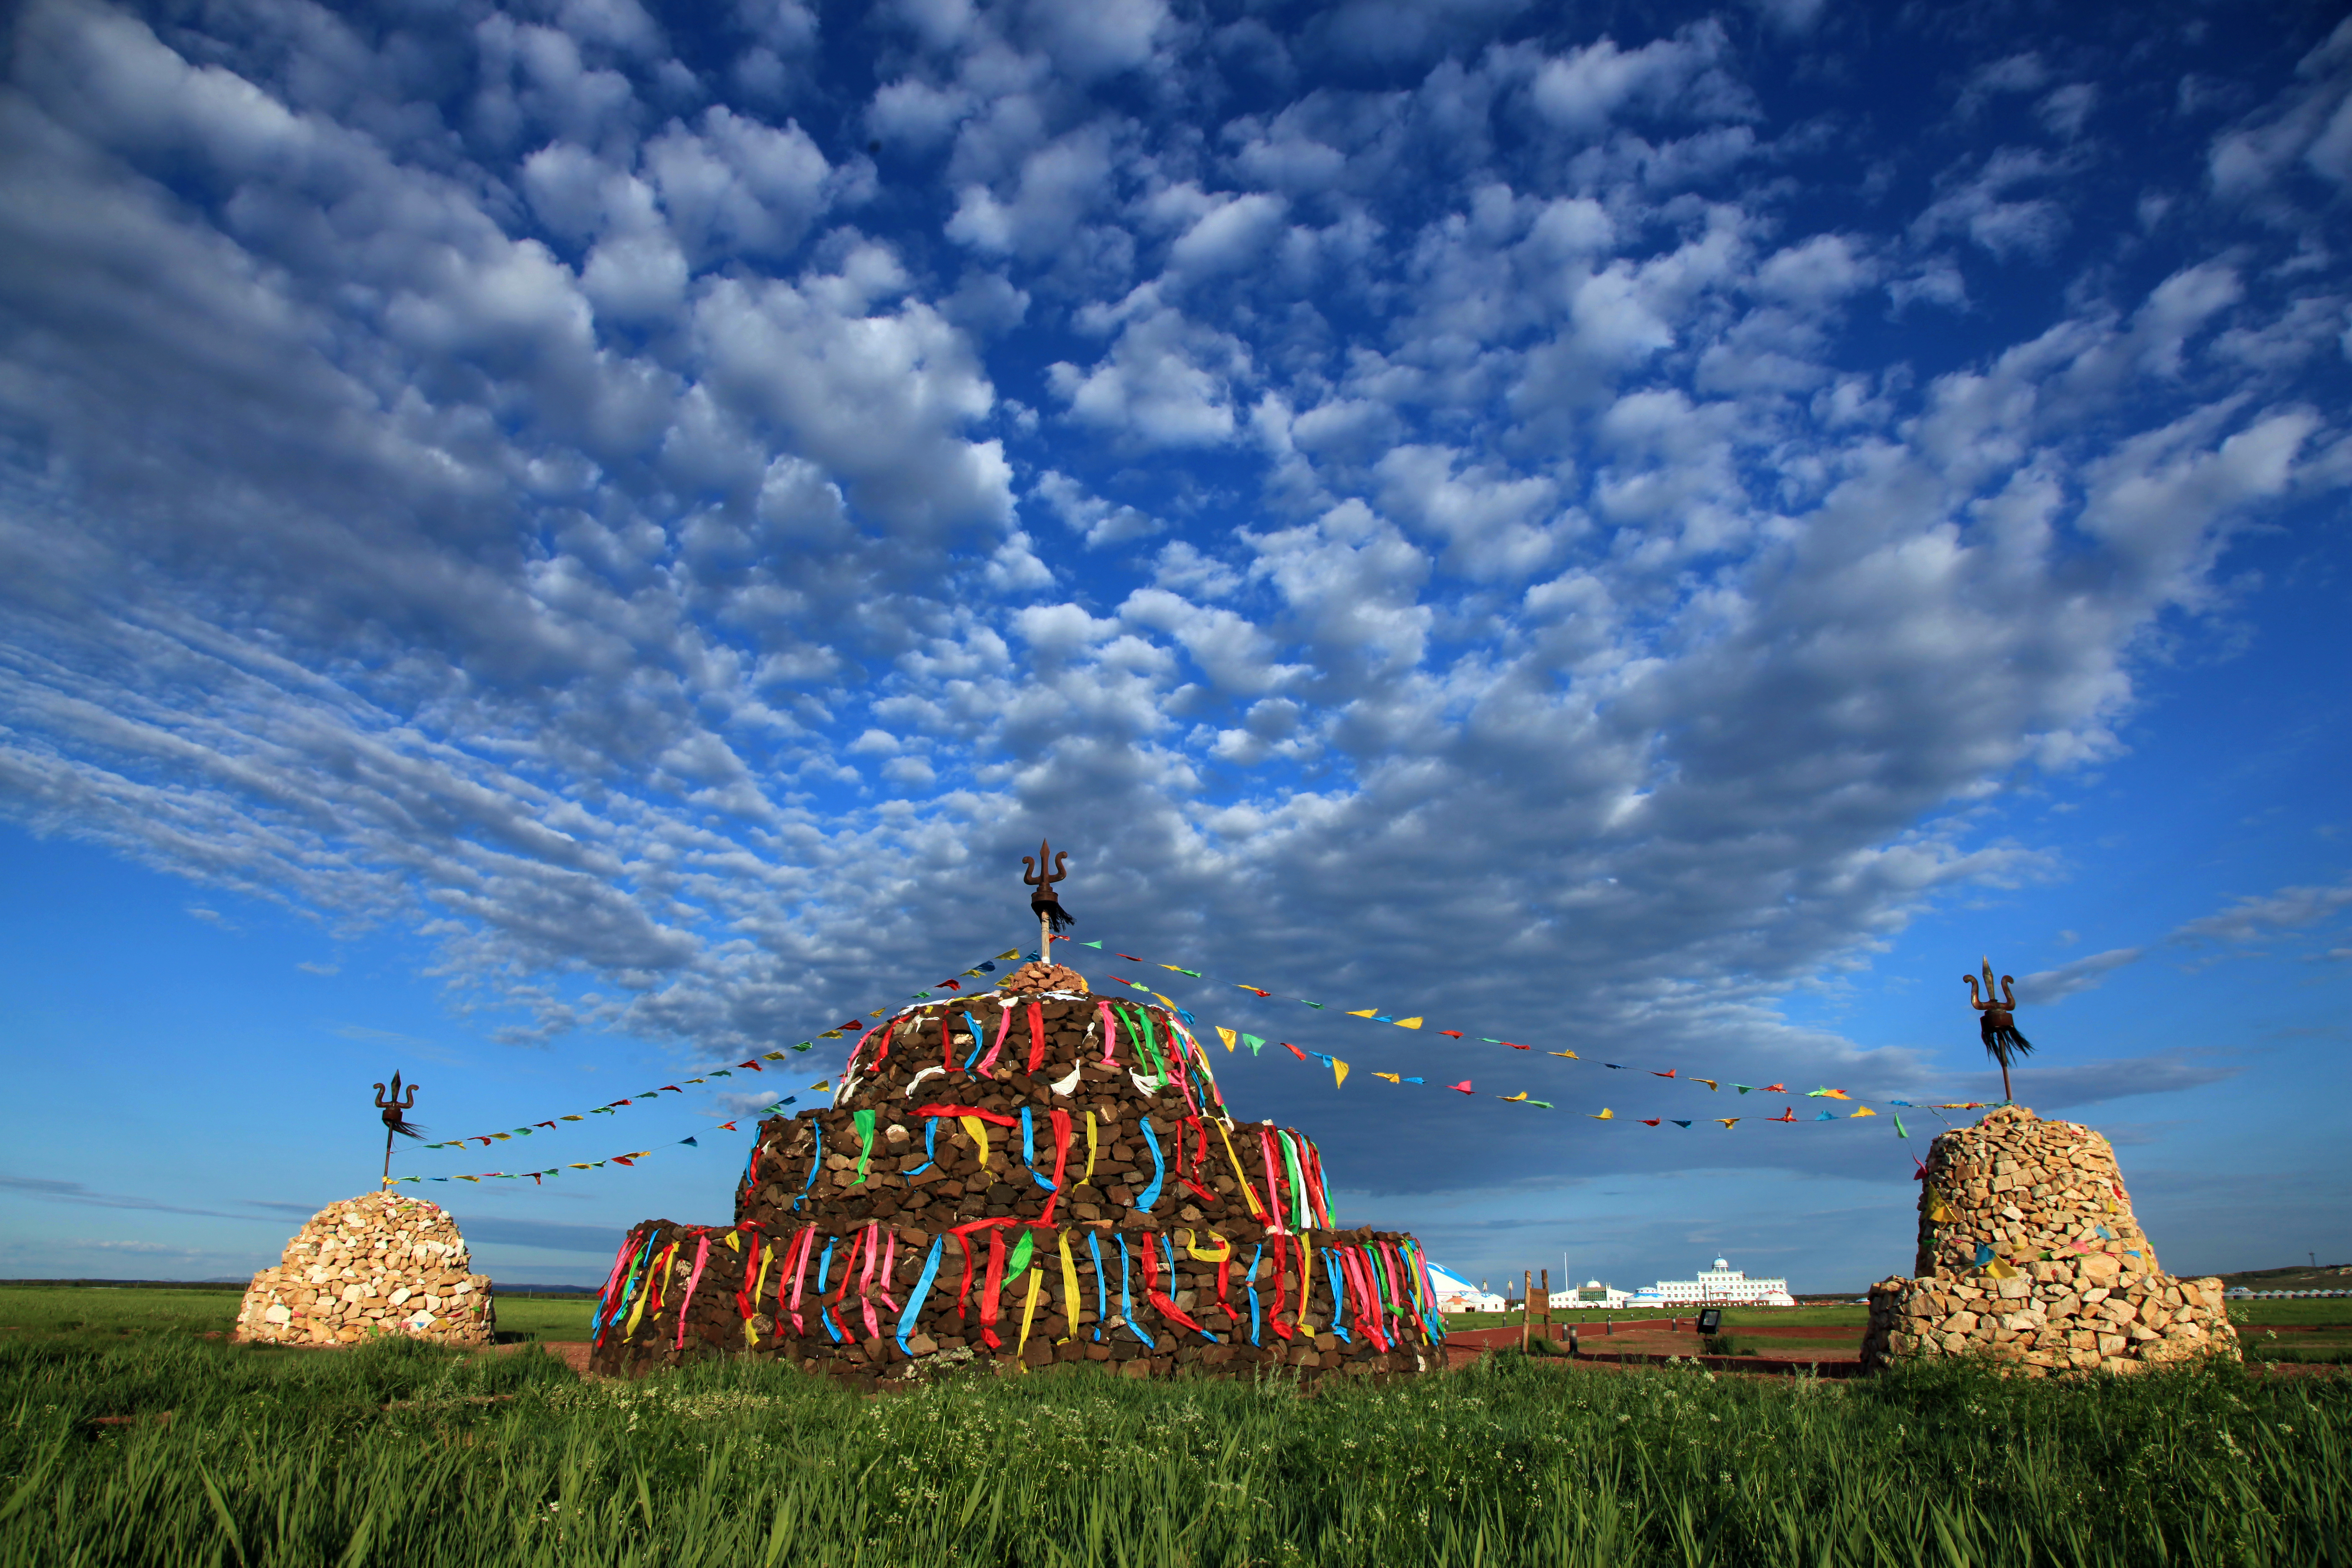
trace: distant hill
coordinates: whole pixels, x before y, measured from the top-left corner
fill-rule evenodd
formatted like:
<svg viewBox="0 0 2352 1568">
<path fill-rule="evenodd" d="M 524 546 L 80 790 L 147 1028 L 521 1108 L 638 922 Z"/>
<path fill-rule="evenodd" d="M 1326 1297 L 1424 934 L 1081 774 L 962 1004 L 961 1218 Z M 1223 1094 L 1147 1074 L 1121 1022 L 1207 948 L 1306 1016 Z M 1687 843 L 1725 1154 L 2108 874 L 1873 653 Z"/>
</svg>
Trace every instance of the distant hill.
<svg viewBox="0 0 2352 1568">
<path fill-rule="evenodd" d="M 0 1286 L 48 1287 L 130 1288 L 204 1290 L 243 1289 L 250 1282 L 245 1276 L 198 1280 L 162 1280 L 119 1279 L 0 1279 Z M 600 1292 L 600 1286 L 494 1281 L 492 1289 L 498 1293 L 511 1296 L 594 1296 Z"/>
<path fill-rule="evenodd" d="M 2352 1265 L 2299 1266 L 2223 1274 L 2220 1276 L 2226 1288 L 2244 1288 L 2256 1290 L 2352 1289 Z"/>
</svg>

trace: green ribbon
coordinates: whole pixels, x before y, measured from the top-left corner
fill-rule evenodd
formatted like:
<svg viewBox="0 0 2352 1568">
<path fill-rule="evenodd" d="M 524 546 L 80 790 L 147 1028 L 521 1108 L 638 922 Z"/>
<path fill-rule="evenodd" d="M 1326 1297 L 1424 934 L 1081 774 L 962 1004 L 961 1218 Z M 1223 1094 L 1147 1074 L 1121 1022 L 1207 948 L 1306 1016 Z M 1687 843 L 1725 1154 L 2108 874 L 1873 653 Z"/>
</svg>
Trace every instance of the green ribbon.
<svg viewBox="0 0 2352 1568">
<path fill-rule="evenodd" d="M 866 1173 L 875 1142 L 877 1113 L 871 1107 L 853 1111 L 853 1121 L 861 1139 L 862 1145 L 854 1184 L 862 1184 L 866 1178 Z"/>
<path fill-rule="evenodd" d="M 1134 1006 L 1135 1016 L 1130 1022 L 1130 1031 L 1139 1041 L 1152 1067 L 1160 1085 L 1164 1085 L 1171 1079 L 1171 1075 L 1155 1042 L 1149 1014 L 1139 1006 Z"/>
</svg>

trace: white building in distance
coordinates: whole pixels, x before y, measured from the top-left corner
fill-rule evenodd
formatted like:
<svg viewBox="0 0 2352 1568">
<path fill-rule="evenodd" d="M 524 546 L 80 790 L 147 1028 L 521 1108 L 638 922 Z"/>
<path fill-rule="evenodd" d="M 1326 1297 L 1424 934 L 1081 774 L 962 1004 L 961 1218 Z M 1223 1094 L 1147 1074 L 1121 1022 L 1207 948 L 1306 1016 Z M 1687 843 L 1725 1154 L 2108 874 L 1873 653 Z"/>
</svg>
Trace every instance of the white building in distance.
<svg viewBox="0 0 2352 1568">
<path fill-rule="evenodd" d="M 1796 1304 L 1784 1278 L 1749 1279 L 1742 1271 L 1731 1269 L 1726 1259 L 1717 1258 L 1711 1269 L 1702 1270 L 1695 1280 L 1662 1280 L 1633 1294 L 1631 1306 L 1722 1305 L 1792 1306 Z"/>
<path fill-rule="evenodd" d="M 1633 1293 L 1607 1285 L 1594 1279 L 1581 1287 L 1552 1293 L 1549 1298 L 1550 1306 L 1556 1310 L 1575 1309 L 1610 1309 L 1626 1307 L 1633 1299 Z"/>
<path fill-rule="evenodd" d="M 1472 1284 L 1453 1272 L 1431 1263 L 1427 1271 L 1440 1312 L 1503 1312 L 1506 1309 L 1505 1298 Z"/>
</svg>

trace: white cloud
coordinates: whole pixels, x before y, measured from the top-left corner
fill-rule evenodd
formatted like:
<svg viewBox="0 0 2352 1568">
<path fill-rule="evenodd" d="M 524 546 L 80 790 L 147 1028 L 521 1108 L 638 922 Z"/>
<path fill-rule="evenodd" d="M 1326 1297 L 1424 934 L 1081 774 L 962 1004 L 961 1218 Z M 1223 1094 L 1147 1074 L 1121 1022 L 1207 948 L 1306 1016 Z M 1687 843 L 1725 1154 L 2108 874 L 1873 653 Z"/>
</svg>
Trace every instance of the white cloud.
<svg viewBox="0 0 2352 1568">
<path fill-rule="evenodd" d="M 1038 479 L 1034 492 L 1091 549 L 1129 542 L 1165 531 L 1165 524 L 1130 506 L 1116 505 L 1086 490 L 1077 480 L 1051 468 Z"/>
<path fill-rule="evenodd" d="M 1118 334 L 1108 355 L 1088 371 L 1065 362 L 1049 366 L 1048 383 L 1076 421 L 1112 431 L 1148 447 L 1193 447 L 1223 444 L 1235 433 L 1234 389 L 1251 374 L 1250 355 L 1238 338 L 1191 322 L 1181 310 L 1160 303 L 1149 285 L 1115 310 L 1097 311 L 1094 319 L 1107 326 L 1118 323 Z"/>
<path fill-rule="evenodd" d="M 1956 184 L 1916 219 L 1910 228 L 1915 239 L 1928 240 L 1947 234 L 1962 234 L 1999 259 L 2046 259 L 2068 233 L 2070 221 L 2063 205 L 2049 196 L 2021 195 L 2022 188 L 2045 186 L 2058 170 L 2035 148 L 2004 147 L 1994 152 L 1972 175 Z"/>
<path fill-rule="evenodd" d="M 1750 111 L 1745 92 L 1716 68 L 1727 51 L 1728 40 L 1721 25 L 1711 18 L 1629 51 L 1607 37 L 1559 58 L 1546 59 L 1535 72 L 1528 92 L 1535 109 L 1549 125 L 1577 135 L 1595 135 L 1622 111 L 1629 109 L 1705 117 L 1738 117 Z"/>
<path fill-rule="evenodd" d="M 329 89 L 192 14 L 165 42 L 118 12 L 47 3 L 21 24 L 0 149 L 7 497 L 0 514 L 0 798 L 18 819 L 344 924 L 425 930 L 457 996 L 525 1043 L 607 1026 L 719 1047 L 769 1036 L 991 920 L 969 889 L 1045 821 L 1088 847 L 1073 908 L 1149 930 L 1324 977 L 1403 973 L 1523 1019 L 1572 1005 L 1592 1033 L 1837 1063 L 1852 1047 L 1770 1017 L 1778 987 L 1866 957 L 1944 889 L 2049 868 L 1970 814 L 2033 766 L 2063 771 L 2115 752 L 2153 628 L 2194 621 L 2246 522 L 2341 489 L 2345 432 L 2317 366 L 2350 298 L 2315 215 L 2335 175 L 2341 62 L 2327 50 L 2214 134 L 2210 201 L 2191 171 L 2132 169 L 2179 206 L 2116 253 L 2103 137 L 2128 81 L 2069 82 L 2037 37 L 1946 68 L 1984 103 L 1933 191 L 1855 181 L 1874 147 L 1836 114 L 1795 126 L 1759 110 L 1748 43 L 1711 21 L 1630 47 L 1548 17 L 1542 42 L 1496 43 L 1506 10 L 1367 4 L 1220 53 L 1161 9 L 907 3 L 877 80 L 760 108 L 719 75 L 684 91 L 661 32 L 625 3 L 455 35 L 441 88 L 408 86 L 405 44 L 347 41 Z M 764 6 L 753 19 L 790 94 L 814 17 Z M 2252 941 L 2295 911 L 2255 900 L 2181 940 Z M 1767 16 L 1833 54 L 1843 18 L 1794 4 Z M 2120 948 L 2028 979 L 2053 994 L 2121 967 Z M 1458 974 L 1414 967 L 1433 929 L 1473 959 Z M 855 150 L 887 140 L 887 200 Z M 2047 258 L 2047 294 L 2013 284 L 2011 265 Z M 1171 910 L 1243 911 L 1195 933 Z"/>
<path fill-rule="evenodd" d="M 2018 982 L 2020 1004 L 2047 1005 L 2099 986 L 2114 971 L 2139 961 L 2147 951 L 2141 947 L 2118 948 L 2076 959 L 2054 968 L 2027 975 Z"/>
<path fill-rule="evenodd" d="M 1028 20 L 1055 60 L 1082 79 L 1134 69 L 1152 60 L 1157 45 L 1173 29 L 1173 19 L 1162 0 L 1029 0 Z"/>
<path fill-rule="evenodd" d="M 701 266 L 717 257 L 779 258 L 789 253 L 833 202 L 836 172 L 796 121 L 772 128 L 715 105 L 705 111 L 694 132 L 675 121 L 645 147 L 645 165 L 681 245 Z"/>
</svg>

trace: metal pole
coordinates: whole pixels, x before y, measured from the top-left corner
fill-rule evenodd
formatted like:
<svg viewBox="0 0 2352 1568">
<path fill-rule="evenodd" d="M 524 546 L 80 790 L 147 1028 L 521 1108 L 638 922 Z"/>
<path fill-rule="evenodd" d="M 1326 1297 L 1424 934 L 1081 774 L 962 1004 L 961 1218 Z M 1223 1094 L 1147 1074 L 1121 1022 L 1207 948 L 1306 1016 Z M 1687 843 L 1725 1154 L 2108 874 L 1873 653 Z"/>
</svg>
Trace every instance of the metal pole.
<svg viewBox="0 0 2352 1568">
<path fill-rule="evenodd" d="M 1545 1331 L 1542 1337 L 1549 1342 L 1552 1337 L 1550 1332 L 1551 1323 L 1550 1295 L 1549 1281 L 1549 1272 L 1548 1268 L 1541 1271 L 1539 1288 L 1543 1294 L 1544 1307 L 1541 1321 Z"/>
</svg>

